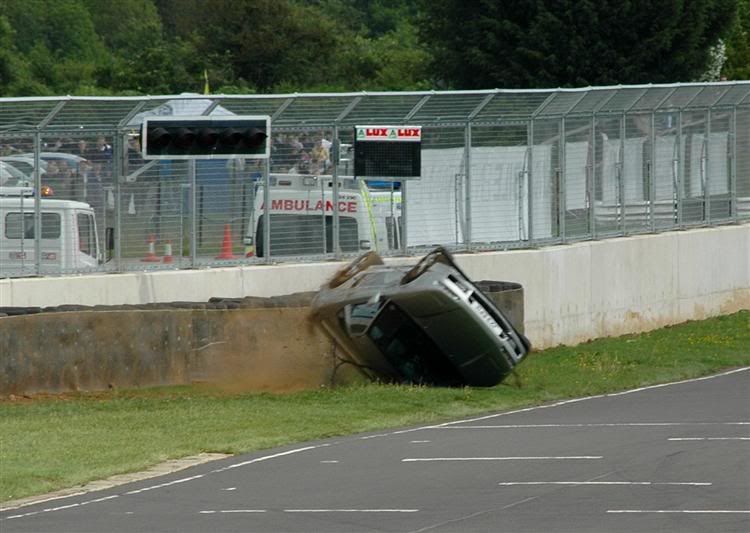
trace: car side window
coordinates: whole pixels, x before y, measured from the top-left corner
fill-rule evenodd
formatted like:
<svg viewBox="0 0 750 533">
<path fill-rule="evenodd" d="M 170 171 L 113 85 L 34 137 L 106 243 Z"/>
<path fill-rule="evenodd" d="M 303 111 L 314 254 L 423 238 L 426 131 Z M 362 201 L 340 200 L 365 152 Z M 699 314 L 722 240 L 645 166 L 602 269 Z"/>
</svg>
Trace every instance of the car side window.
<svg viewBox="0 0 750 533">
<path fill-rule="evenodd" d="M 374 301 L 368 301 L 355 304 L 350 304 L 344 307 L 339 313 L 339 319 L 343 324 L 347 334 L 351 337 L 361 336 L 365 334 L 373 320 L 386 302 L 378 300 Z"/>
</svg>

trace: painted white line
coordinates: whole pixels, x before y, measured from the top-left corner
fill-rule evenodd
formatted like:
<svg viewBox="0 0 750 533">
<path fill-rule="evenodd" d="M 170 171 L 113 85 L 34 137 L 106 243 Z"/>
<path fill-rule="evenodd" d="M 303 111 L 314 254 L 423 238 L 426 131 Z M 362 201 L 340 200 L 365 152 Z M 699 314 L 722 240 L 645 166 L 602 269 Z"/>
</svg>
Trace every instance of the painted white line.
<svg viewBox="0 0 750 533">
<path fill-rule="evenodd" d="M 205 475 L 201 474 L 168 482 L 126 492 L 125 495 L 132 495 L 137 494 L 170 486 L 187 482 L 192 480 L 197 479 L 204 477 Z"/>
<path fill-rule="evenodd" d="M 320 463 L 325 464 L 337 464 L 340 462 L 337 460 L 321 460 Z"/>
<path fill-rule="evenodd" d="M 266 456 L 259 457 L 254 459 L 230 465 L 210 472 L 211 474 L 223 472 L 227 470 L 294 454 L 315 449 L 329 446 L 329 444 L 320 444 L 322 445 L 309 446 Z M 119 497 L 120 495 L 114 495 L 108 497 L 91 500 L 66 506 L 48 508 L 37 511 L 9 516 L 0 519 L 0 521 L 32 516 L 44 513 L 57 511 L 77 506 L 104 501 Z M 196 479 L 201 478 L 208 474 L 201 474 L 193 476 L 126 492 L 122 495 L 133 495 L 170 486 L 187 482 Z"/>
<path fill-rule="evenodd" d="M 230 487 L 222 489 L 224 491 L 235 491 L 238 489 L 235 487 Z"/>
<path fill-rule="evenodd" d="M 557 424 L 517 424 L 495 425 L 483 425 L 445 426 L 430 428 L 433 429 L 521 429 L 576 428 L 593 428 L 602 427 L 606 428 L 615 427 L 661 427 L 690 426 L 742 425 L 750 425 L 750 422 L 741 421 L 743 422 L 641 422 L 601 423 L 579 423 Z"/>
<path fill-rule="evenodd" d="M 430 426 L 426 426 L 419 429 L 437 429 L 456 424 L 475 422 L 521 413 L 553 408 L 594 399 L 625 395 L 652 389 L 718 378 L 733 374 L 750 370 L 750 367 L 743 367 L 714 375 L 644 387 L 618 393 L 604 394 L 566 400 L 564 400 L 541 406 L 536 406 L 510 411 L 482 416 L 471 419 L 467 419 Z"/>
<path fill-rule="evenodd" d="M 225 467 L 211 471 L 211 473 L 218 473 L 237 468 L 273 459 L 316 449 L 329 446 L 329 444 L 322 444 L 320 445 L 308 446 L 274 454 L 260 457 L 246 461 L 229 465 Z"/>
<path fill-rule="evenodd" d="M 224 514 L 241 513 L 239 514 L 246 513 L 264 513 L 268 511 L 260 509 L 235 509 L 233 510 L 203 510 L 198 513 L 203 514 Z"/>
<path fill-rule="evenodd" d="M 618 486 L 622 485 L 629 486 L 712 486 L 711 482 L 662 482 L 640 481 L 635 482 L 623 481 L 585 481 L 581 482 L 577 481 L 540 481 L 538 482 L 500 482 L 499 486 L 511 486 L 550 485 L 579 486 L 587 486 L 591 485 L 602 486 Z"/>
<path fill-rule="evenodd" d="M 53 512 L 86 505 L 93 503 L 96 503 L 113 499 L 120 497 L 117 495 L 110 496 L 68 505 L 48 508 L 37 511 L 14 515 L 8 516 L 2 520 L 8 520 L 32 516 L 49 512 Z"/>
<path fill-rule="evenodd" d="M 409 444 L 418 444 L 429 443 L 432 441 L 428 440 L 414 440 L 409 442 L 411 443 Z"/>
<path fill-rule="evenodd" d="M 414 513 L 419 512 L 419 509 L 285 509 L 284 513 Z"/>
<path fill-rule="evenodd" d="M 620 510 L 607 510 L 607 513 L 674 513 L 697 514 L 746 514 L 750 513 L 750 510 L 638 510 L 622 509 Z"/>
<path fill-rule="evenodd" d="M 402 459 L 402 462 L 442 462 L 457 461 L 506 461 L 529 460 L 591 460 L 602 459 L 604 456 L 508 456 L 506 457 L 456 457 L 450 458 L 446 457 L 424 458 L 408 458 Z"/>
<path fill-rule="evenodd" d="M 642 387 L 621 392 L 608 394 L 608 396 L 614 397 L 660 388 L 668 386 L 690 383 L 708 380 L 750 370 L 750 366 L 728 371 L 714 375 L 688 379 L 680 381 Z"/>
<path fill-rule="evenodd" d="M 750 441 L 750 437 L 683 437 L 679 438 L 673 437 L 675 438 L 668 438 L 667 441 Z"/>
<path fill-rule="evenodd" d="M 80 491 L 76 492 L 67 493 L 59 494 L 54 494 L 47 498 L 37 500 L 35 499 L 28 502 L 28 503 L 24 501 L 23 504 L 17 505 L 18 506 L 4 507 L 0 506 L 0 511 L 14 510 L 31 505 L 36 505 L 49 502 L 67 498 L 70 498 L 87 494 L 87 491 Z"/>
</svg>

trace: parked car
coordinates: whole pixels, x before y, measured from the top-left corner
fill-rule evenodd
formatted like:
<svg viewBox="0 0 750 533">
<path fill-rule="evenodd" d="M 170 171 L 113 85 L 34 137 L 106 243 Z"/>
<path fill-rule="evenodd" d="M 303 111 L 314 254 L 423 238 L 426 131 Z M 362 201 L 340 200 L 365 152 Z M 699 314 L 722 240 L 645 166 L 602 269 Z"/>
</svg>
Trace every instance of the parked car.
<svg viewBox="0 0 750 533">
<path fill-rule="evenodd" d="M 9 163 L 0 160 L 0 186 L 9 187 L 24 187 L 33 186 L 33 179 L 17 168 Z"/>
<path fill-rule="evenodd" d="M 35 162 L 34 158 L 27 155 L 9 155 L 0 157 L 0 161 L 11 165 L 26 174 L 32 181 L 35 177 Z M 41 158 L 39 160 L 42 178 L 46 174 L 47 162 Z"/>
<path fill-rule="evenodd" d="M 312 317 L 362 371 L 372 378 L 390 381 L 443 386 L 493 386 L 501 382 L 529 352 L 530 344 L 488 297 L 482 293 L 458 266 L 445 248 L 437 247 L 411 268 L 386 266 L 375 252 L 367 252 L 337 273 L 320 291 L 312 302 Z"/>
</svg>

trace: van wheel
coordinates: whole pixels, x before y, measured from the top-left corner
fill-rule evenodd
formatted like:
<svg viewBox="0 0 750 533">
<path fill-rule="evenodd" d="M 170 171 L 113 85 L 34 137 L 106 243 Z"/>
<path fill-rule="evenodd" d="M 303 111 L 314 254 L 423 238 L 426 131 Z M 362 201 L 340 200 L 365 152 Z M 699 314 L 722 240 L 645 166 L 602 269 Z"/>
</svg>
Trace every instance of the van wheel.
<svg viewBox="0 0 750 533">
<path fill-rule="evenodd" d="M 329 288 L 336 288 L 350 280 L 357 274 L 374 265 L 382 265 L 384 263 L 380 257 L 376 252 L 370 251 L 360 256 L 345 267 L 337 272 L 329 282 L 328 285 Z"/>
<path fill-rule="evenodd" d="M 450 253 L 443 247 L 441 246 L 436 248 L 425 256 L 411 269 L 403 276 L 400 283 L 403 285 L 407 284 L 418 278 L 432 266 L 436 263 L 441 263 L 454 268 L 458 269 Z"/>
</svg>

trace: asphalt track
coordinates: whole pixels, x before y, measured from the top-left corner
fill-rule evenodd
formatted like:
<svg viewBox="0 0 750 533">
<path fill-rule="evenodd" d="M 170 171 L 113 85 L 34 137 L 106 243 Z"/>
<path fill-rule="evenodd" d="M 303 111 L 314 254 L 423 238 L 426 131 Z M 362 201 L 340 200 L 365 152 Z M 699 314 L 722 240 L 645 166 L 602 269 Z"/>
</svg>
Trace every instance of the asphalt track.
<svg viewBox="0 0 750 533">
<path fill-rule="evenodd" d="M 707 378 L 570 401 L 443 424 L 334 439 L 281 448 L 213 462 L 159 478 L 0 512 L 0 532 L 249 532 L 421 532 L 425 531 L 564 532 L 750 532 L 750 367 Z"/>
</svg>

